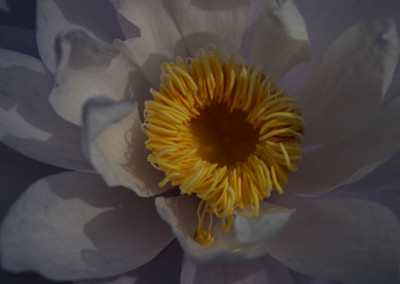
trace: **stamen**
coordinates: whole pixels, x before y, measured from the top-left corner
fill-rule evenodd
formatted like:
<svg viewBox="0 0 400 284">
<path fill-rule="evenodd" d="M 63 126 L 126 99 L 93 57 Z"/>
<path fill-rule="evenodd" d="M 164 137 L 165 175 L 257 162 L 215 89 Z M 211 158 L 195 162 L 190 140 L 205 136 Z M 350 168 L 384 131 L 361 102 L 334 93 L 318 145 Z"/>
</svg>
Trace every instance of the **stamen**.
<svg viewBox="0 0 400 284">
<path fill-rule="evenodd" d="M 222 231 L 228 232 L 232 227 L 236 210 L 250 209 L 254 218 L 259 215 L 260 203 L 264 198 L 268 198 L 273 190 L 283 194 L 282 185 L 288 183 L 288 175 L 296 170 L 301 154 L 300 144 L 304 130 L 304 124 L 299 108 L 294 99 L 290 97 L 264 74 L 261 66 L 247 65 L 245 61 L 239 57 L 231 57 L 212 46 L 197 52 L 194 58 L 183 59 L 178 57 L 176 62 L 162 64 L 160 91 L 151 90 L 154 99 L 145 103 L 145 121 L 142 128 L 149 138 L 145 146 L 152 151 L 147 160 L 156 168 L 165 172 L 165 177 L 158 185 L 163 186 L 168 182 L 179 187 L 182 194 L 194 195 L 200 199 L 197 212 L 198 216 L 198 224 L 194 238 L 203 245 L 210 245 L 214 239 L 211 234 L 213 223 L 213 215 L 220 219 Z M 209 218 L 208 226 L 205 226 L 205 215 Z"/>
</svg>

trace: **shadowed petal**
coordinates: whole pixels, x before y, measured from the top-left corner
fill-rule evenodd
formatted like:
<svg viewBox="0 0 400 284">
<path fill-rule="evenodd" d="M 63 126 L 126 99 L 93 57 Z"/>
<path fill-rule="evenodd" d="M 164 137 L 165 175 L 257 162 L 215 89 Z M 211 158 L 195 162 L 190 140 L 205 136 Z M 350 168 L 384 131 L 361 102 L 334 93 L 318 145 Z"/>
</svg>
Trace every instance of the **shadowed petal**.
<svg viewBox="0 0 400 284">
<path fill-rule="evenodd" d="M 31 186 L 19 199 L 13 206 L 3 222 L 1 230 L 1 262 L 3 267 L 12 271 L 34 270 L 51 279 L 64 280 L 106 277 L 126 272 L 142 265 L 157 255 L 172 239 L 168 226 L 158 217 L 154 207 L 154 199 L 143 199 L 138 197 L 132 192 L 124 188 L 108 188 L 97 175 L 68 172 L 42 179 Z"/>
<path fill-rule="evenodd" d="M 252 284 L 256 283 L 271 284 L 295 284 L 288 269 L 270 256 L 265 256 L 254 259 L 229 262 L 224 262 L 201 264 L 197 265 L 186 258 L 182 268 L 181 283 L 193 284 L 210 283 L 230 284 L 231 283 Z"/>
<path fill-rule="evenodd" d="M 54 48 L 56 36 L 62 31 L 67 28 L 81 29 L 86 31 L 109 43 L 117 38 L 124 39 L 123 35 L 117 21 L 114 9 L 109 0 L 87 0 L 83 1 L 79 0 L 60 1 L 52 0 L 37 0 L 37 41 L 40 55 L 45 65 L 51 72 L 55 72 L 56 62 L 56 58 Z"/>
<path fill-rule="evenodd" d="M 82 171 L 92 171 L 91 167 L 81 153 L 80 134 L 79 128 L 61 119 L 54 111 L 48 101 L 48 97 L 53 81 L 53 76 L 45 70 L 41 62 L 33 57 L 6 50 L 0 50 L 0 138 L 5 144 L 31 158 L 57 166 Z"/>
<path fill-rule="evenodd" d="M 163 0 L 111 0 L 117 11 L 125 18 L 139 28 L 140 32 L 140 38 L 131 39 L 126 41 L 133 53 L 133 58 L 143 70 L 147 78 L 151 83 L 154 88 L 158 87 L 160 75 L 160 67 L 163 62 L 170 61 L 178 55 L 186 58 L 186 52 L 182 37 L 171 17 L 163 6 Z M 156 20 L 148 15 L 156 15 Z"/>
<path fill-rule="evenodd" d="M 178 283 L 180 278 L 183 255 L 182 249 L 180 247 L 178 241 L 175 240 L 170 244 L 152 260 L 144 265 L 134 270 L 115 277 L 96 280 L 80 281 L 74 282 L 74 284 L 130 284 L 149 283 L 153 284 Z"/>
</svg>

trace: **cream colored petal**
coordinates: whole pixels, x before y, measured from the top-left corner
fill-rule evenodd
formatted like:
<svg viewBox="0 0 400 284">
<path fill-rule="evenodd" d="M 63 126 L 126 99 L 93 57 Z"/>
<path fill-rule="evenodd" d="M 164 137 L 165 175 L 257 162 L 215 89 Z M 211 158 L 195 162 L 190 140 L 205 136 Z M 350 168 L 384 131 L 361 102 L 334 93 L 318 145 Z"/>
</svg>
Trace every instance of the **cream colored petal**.
<svg viewBox="0 0 400 284">
<path fill-rule="evenodd" d="M 75 30 L 63 32 L 58 38 L 56 47 L 58 59 L 58 63 L 55 78 L 55 84 L 50 96 L 50 102 L 58 113 L 65 119 L 71 122 L 79 125 L 81 122 L 81 115 L 82 107 L 86 100 L 94 96 L 105 95 L 114 99 L 131 99 L 138 102 L 142 105 L 144 101 L 144 97 L 149 94 L 149 83 L 143 76 L 140 70 L 130 57 L 130 52 L 123 42 L 116 41 L 113 46 L 100 41 L 92 37 L 83 31 Z"/>
<path fill-rule="evenodd" d="M 146 76 L 155 88 L 159 86 L 160 71 L 160 67 L 163 62 L 173 60 L 178 55 L 185 57 L 186 53 L 185 46 L 182 40 L 182 37 L 173 20 L 164 7 L 164 1 L 160 0 L 113 0 L 112 2 L 119 13 L 129 21 L 139 28 L 140 32 L 140 37 L 126 41 L 132 51 L 134 59 L 143 70 Z"/>
<path fill-rule="evenodd" d="M 238 54 L 244 33 L 249 22 L 250 2 L 245 0 L 200 1 L 187 1 L 173 0 L 171 1 L 164 1 L 164 7 L 175 23 L 182 36 L 191 56 L 194 56 L 197 50 L 212 44 L 218 48 L 224 50 L 230 54 Z"/>
<path fill-rule="evenodd" d="M 298 99 L 306 124 L 306 132 L 303 143 L 303 147 L 341 140 L 355 134 L 367 124 L 375 115 L 392 80 L 394 70 L 397 64 L 400 45 L 394 20 L 387 18 L 378 19 L 358 24 L 348 29 L 336 40 L 330 46 L 320 60 L 311 76 L 310 80 Z"/>
<path fill-rule="evenodd" d="M 396 153 L 400 145 L 400 111 L 400 99 L 398 98 L 386 106 L 381 108 L 377 116 L 368 127 L 353 137 L 342 141 L 325 145 L 310 152 L 304 154 L 298 166 L 298 170 L 289 177 L 289 184 L 285 186 L 286 190 L 298 193 L 319 194 L 330 191 L 341 185 L 358 181 L 369 173 L 386 160 Z"/>
<path fill-rule="evenodd" d="M 32 185 L 16 202 L 9 211 L 2 224 L 0 246 L 2 252 L 0 256 L 2 267 L 13 272 L 32 270 L 54 280 L 94 279 L 112 276 L 131 270 L 140 266 L 151 260 L 171 242 L 173 237 L 168 228 L 155 211 L 153 198 L 140 198 L 134 193 L 125 188 L 119 187 L 111 188 L 107 187 L 98 175 L 72 172 L 67 172 L 42 179 Z"/>
<path fill-rule="evenodd" d="M 253 64 L 259 64 L 263 66 L 266 75 L 270 75 L 275 82 L 279 82 L 284 75 L 293 67 L 301 62 L 308 61 L 310 57 L 309 45 L 306 27 L 303 19 L 292 0 L 285 0 L 279 8 L 274 9 L 270 9 L 270 5 L 266 6 L 260 15 L 256 24 L 253 38 L 249 45 L 249 62 Z"/>
<path fill-rule="evenodd" d="M 134 190 L 140 196 L 150 196 L 159 194 L 169 189 L 168 185 L 160 189 L 158 184 L 163 178 L 163 173 L 154 169 L 147 160 L 147 156 L 149 153 L 145 148 L 146 135 L 141 131 L 141 122 L 138 113 L 137 105 L 127 101 L 115 102 L 103 97 L 90 99 L 84 107 L 83 122 L 83 135 L 85 151 L 88 158 L 97 171 L 101 174 L 109 186 L 122 185 Z"/>
<path fill-rule="evenodd" d="M 253 258 L 262 255 L 266 253 L 263 243 L 257 243 L 249 245 L 240 244 L 235 238 L 235 234 L 233 229 L 228 233 L 223 232 L 221 228 L 221 223 L 220 219 L 214 216 L 213 221 L 212 235 L 215 239 L 211 245 L 205 246 L 198 243 L 194 238 L 194 234 L 198 223 L 197 210 L 199 199 L 186 195 L 170 198 L 160 197 L 156 198 L 156 206 L 159 214 L 171 227 L 173 231 L 186 253 L 197 262 L 216 261 Z"/>
<path fill-rule="evenodd" d="M 400 260 L 400 225 L 397 216 L 388 208 L 371 201 L 347 198 L 313 198 L 283 195 L 278 201 L 279 205 L 292 208 L 296 208 L 296 212 L 283 230 L 267 243 L 269 253 L 275 258 L 288 267 L 302 273 L 326 279 L 341 281 L 347 283 L 398 283 L 398 264 Z"/>
</svg>

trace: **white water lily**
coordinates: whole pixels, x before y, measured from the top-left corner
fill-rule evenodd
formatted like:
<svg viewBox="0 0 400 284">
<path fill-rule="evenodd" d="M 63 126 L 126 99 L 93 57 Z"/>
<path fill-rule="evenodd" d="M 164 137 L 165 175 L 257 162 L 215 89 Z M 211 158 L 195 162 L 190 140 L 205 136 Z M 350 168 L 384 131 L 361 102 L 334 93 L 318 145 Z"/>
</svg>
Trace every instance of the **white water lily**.
<svg viewBox="0 0 400 284">
<path fill-rule="evenodd" d="M 249 283 L 295 283 L 306 280 L 293 271 L 321 278 L 352 283 L 399 283 L 400 230 L 397 192 L 390 191 L 398 180 L 398 155 L 394 156 L 400 144 L 398 88 L 393 80 L 399 53 L 399 43 L 395 20 L 387 17 L 363 17 L 361 23 L 350 25 L 342 32 L 331 27 L 337 39 L 326 49 L 316 65 L 295 66 L 310 59 L 310 47 L 304 19 L 291 0 L 284 1 L 278 6 L 272 1 L 129 1 L 125 0 L 101 1 L 111 12 L 97 11 L 88 4 L 38 0 L 37 41 L 42 62 L 30 56 L 7 50 L 1 50 L 1 136 L 3 142 L 28 156 L 50 164 L 74 170 L 42 179 L 33 184 L 15 203 L 2 223 L 1 234 L 1 265 L 11 271 L 34 270 L 51 279 L 63 280 L 96 279 L 133 271 L 118 278 L 106 278 L 103 282 L 144 280 L 154 283 L 150 270 L 168 277 L 168 271 L 181 272 L 181 283 L 230 283 L 243 280 Z M 160 189 L 158 184 L 164 177 L 163 173 L 154 169 L 146 159 L 150 153 L 145 147 L 146 136 L 142 132 L 144 101 L 151 99 L 150 89 L 160 90 L 160 65 L 178 57 L 195 57 L 196 51 L 210 44 L 230 55 L 240 55 L 250 63 L 262 66 L 264 72 L 297 98 L 305 124 L 302 147 L 303 156 L 281 195 L 273 194 L 259 203 L 259 217 L 253 218 L 240 210 L 236 211 L 231 231 L 223 232 L 217 223 L 212 226 L 213 242 L 207 246 L 199 243 L 194 236 L 199 221 L 197 214 L 199 200 L 194 195 L 170 193 L 179 190 L 166 186 Z M 321 30 L 313 33 L 311 54 L 318 57 L 333 38 L 324 39 Z M 328 9 L 308 23 L 312 31 L 324 17 L 336 23 Z M 314 70 L 302 84 L 298 81 L 310 67 Z M 184 259 L 175 254 L 179 249 L 175 237 L 185 252 Z M 316 7 L 303 5 L 304 12 L 312 14 Z M 82 131 L 83 157 L 79 132 Z M 175 271 L 182 260 L 182 270 Z"/>
</svg>

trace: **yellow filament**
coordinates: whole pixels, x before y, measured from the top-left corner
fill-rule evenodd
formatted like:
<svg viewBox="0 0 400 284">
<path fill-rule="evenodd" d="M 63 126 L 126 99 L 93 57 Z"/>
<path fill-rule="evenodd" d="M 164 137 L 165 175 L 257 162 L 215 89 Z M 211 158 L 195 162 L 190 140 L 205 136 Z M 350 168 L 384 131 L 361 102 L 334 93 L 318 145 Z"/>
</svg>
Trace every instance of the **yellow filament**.
<svg viewBox="0 0 400 284">
<path fill-rule="evenodd" d="M 211 234 L 214 215 L 220 219 L 222 231 L 228 232 L 232 227 L 235 210 L 251 209 L 255 218 L 259 215 L 261 201 L 271 195 L 272 189 L 283 194 L 283 185 L 287 183 L 289 173 L 294 172 L 301 157 L 300 143 L 304 132 L 304 124 L 300 110 L 295 101 L 266 76 L 260 66 L 247 65 L 241 58 L 237 60 L 212 47 L 198 50 L 195 57 L 184 60 L 178 57 L 176 62 L 163 63 L 160 90 L 151 90 L 154 99 L 145 103 L 145 122 L 142 127 L 148 138 L 145 146 L 153 153 L 148 156 L 149 162 L 156 168 L 165 172 L 165 179 L 158 184 L 163 187 L 168 182 L 179 187 L 183 194 L 194 195 L 200 199 L 198 207 L 198 224 L 194 238 L 203 245 L 210 245 L 214 239 Z M 207 214 L 209 219 L 207 227 L 205 220 Z"/>
</svg>

